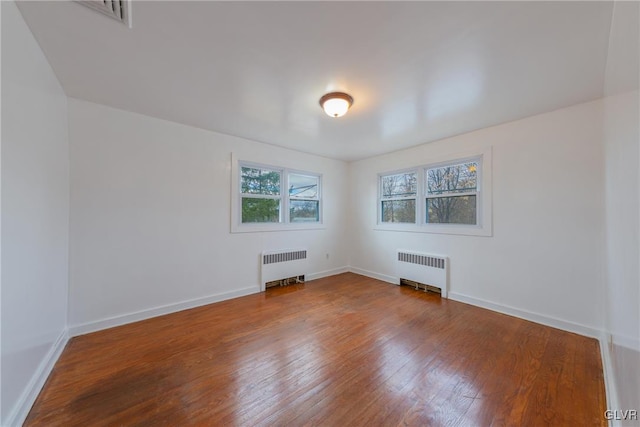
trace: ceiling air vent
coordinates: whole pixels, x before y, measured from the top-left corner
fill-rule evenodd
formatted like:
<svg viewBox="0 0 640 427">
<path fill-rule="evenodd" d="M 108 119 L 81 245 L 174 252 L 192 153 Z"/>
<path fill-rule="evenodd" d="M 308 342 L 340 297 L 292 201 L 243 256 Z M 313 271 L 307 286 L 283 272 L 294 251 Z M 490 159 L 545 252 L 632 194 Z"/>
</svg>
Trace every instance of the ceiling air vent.
<svg viewBox="0 0 640 427">
<path fill-rule="evenodd" d="M 77 2 L 100 12 L 126 25 L 131 28 L 131 0 L 77 0 Z"/>
</svg>

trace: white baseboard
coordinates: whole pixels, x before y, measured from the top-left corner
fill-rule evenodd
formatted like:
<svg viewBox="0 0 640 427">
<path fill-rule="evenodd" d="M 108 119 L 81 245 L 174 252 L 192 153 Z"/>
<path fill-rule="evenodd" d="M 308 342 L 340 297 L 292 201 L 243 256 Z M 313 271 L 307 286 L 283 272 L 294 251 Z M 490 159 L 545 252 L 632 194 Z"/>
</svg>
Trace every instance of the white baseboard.
<svg viewBox="0 0 640 427">
<path fill-rule="evenodd" d="M 449 298 L 453 300 L 469 304 L 501 313 L 509 315 L 527 320 L 544 325 L 574 333 L 581 335 L 599 339 L 601 334 L 601 330 L 577 323 L 525 310 L 512 307 L 465 295 L 455 292 L 449 292 Z"/>
<path fill-rule="evenodd" d="M 610 343 L 612 338 L 610 333 L 602 332 L 599 338 L 599 342 L 600 346 L 606 397 L 607 402 L 605 407 L 608 409 L 619 409 L 620 407 L 617 392 L 615 377 L 613 370 L 613 368 Z M 618 427 L 622 425 L 620 421 L 616 420 L 609 420 L 607 424 L 611 427 Z"/>
<path fill-rule="evenodd" d="M 22 425 L 29 413 L 34 403 L 66 345 L 69 339 L 68 331 L 65 328 L 59 335 L 34 373 L 30 381 L 7 418 L 6 422 L 8 426 L 18 426 Z"/>
<path fill-rule="evenodd" d="M 107 318 L 96 321 L 69 326 L 69 335 L 73 337 L 86 334 L 151 318 L 176 312 L 209 304 L 260 292 L 260 288 L 258 284 L 254 287 L 247 287 L 239 290 L 181 302 L 162 306 Z M 308 281 L 352 271 L 346 266 L 335 269 L 318 272 L 306 275 L 305 278 Z"/>
<path fill-rule="evenodd" d="M 259 292 L 259 285 L 238 290 L 185 301 L 87 323 L 71 326 L 60 334 L 41 363 L 7 419 L 7 425 L 12 426 L 22 424 L 71 336 L 76 336 L 179 311 L 243 296 Z M 612 337 L 607 333 L 587 326 L 476 298 L 454 292 L 449 292 L 450 299 L 553 327 L 598 339 L 600 344 L 607 401 L 607 408 L 619 408 L 612 363 L 611 351 L 609 343 L 613 340 L 630 348 L 640 348 L 638 340 L 617 336 Z M 343 273 L 350 272 L 394 284 L 398 284 L 398 278 L 349 266 L 310 274 L 305 279 L 313 280 Z M 621 423 L 615 420 L 609 420 L 609 427 L 619 427 Z"/>
<path fill-rule="evenodd" d="M 362 269 L 355 267 L 349 266 L 349 271 L 353 273 L 383 281 L 393 284 L 398 284 L 398 278 Z"/>
<path fill-rule="evenodd" d="M 500 304 L 454 292 L 449 292 L 449 299 L 520 318 L 544 325 L 598 339 L 600 344 L 607 403 L 607 409 L 619 408 L 619 403 L 614 375 L 612 368 L 611 350 L 609 344 L 611 340 L 632 349 L 640 347 L 637 340 L 616 335 L 612 338 L 599 329 L 576 323 Z M 351 272 L 374 278 L 395 284 L 397 284 L 396 278 L 353 267 L 349 267 Z M 617 420 L 609 420 L 609 427 L 621 427 L 622 423 Z"/>
<path fill-rule="evenodd" d="M 450 291 L 448 294 L 449 299 L 465 303 L 527 320 L 541 324 L 581 335 L 599 339 L 602 333 L 600 329 L 561 319 L 504 305 L 481 299 Z M 349 271 L 354 273 L 373 278 L 394 284 L 398 284 L 398 278 L 350 266 Z"/>
<path fill-rule="evenodd" d="M 153 308 L 116 316 L 96 321 L 70 326 L 69 327 L 69 335 L 73 337 L 135 322 L 188 309 L 260 292 L 260 287 L 257 285 L 233 291 L 217 294 Z"/>
<path fill-rule="evenodd" d="M 631 337 L 623 335 L 617 334 L 612 334 L 611 340 L 615 345 L 624 347 L 635 351 L 640 353 L 640 339 L 636 337 Z"/>
<path fill-rule="evenodd" d="M 305 281 L 310 281 L 339 274 L 345 273 L 350 271 L 349 267 L 345 266 L 345 267 L 336 268 L 336 269 L 327 270 L 319 272 L 309 274 L 305 276 Z"/>
</svg>

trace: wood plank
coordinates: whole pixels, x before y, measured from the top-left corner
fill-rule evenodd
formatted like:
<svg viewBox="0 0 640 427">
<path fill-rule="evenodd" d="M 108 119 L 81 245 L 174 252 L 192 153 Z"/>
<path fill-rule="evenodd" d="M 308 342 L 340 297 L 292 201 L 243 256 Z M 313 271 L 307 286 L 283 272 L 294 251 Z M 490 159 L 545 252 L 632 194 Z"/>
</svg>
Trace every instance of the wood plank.
<svg viewBox="0 0 640 427">
<path fill-rule="evenodd" d="M 445 299 L 438 296 L 348 273 L 301 284 L 270 288 L 267 292 L 213 304 L 78 337 L 71 339 L 27 418 L 25 426 L 148 425 L 401 425 L 520 425 L 606 425 L 604 384 L 598 344 L 595 340 Z"/>
</svg>

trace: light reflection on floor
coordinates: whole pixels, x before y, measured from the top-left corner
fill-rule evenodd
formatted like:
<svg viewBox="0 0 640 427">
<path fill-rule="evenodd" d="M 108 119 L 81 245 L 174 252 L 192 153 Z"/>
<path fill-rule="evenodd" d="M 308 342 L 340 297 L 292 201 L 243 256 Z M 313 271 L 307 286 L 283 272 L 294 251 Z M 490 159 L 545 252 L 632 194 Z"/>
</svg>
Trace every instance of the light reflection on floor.
<svg viewBox="0 0 640 427">
<path fill-rule="evenodd" d="M 266 351 L 260 351 L 239 355 L 234 372 L 233 379 L 237 402 L 235 414 L 236 425 L 246 425 L 246 422 L 259 420 L 268 414 L 274 400 L 281 396 L 296 396 L 301 390 L 305 390 L 325 376 L 325 370 L 323 350 L 315 338 L 313 334 L 308 334 L 305 344 L 301 345 L 299 341 L 295 345 L 283 342 L 280 350 L 276 353 L 270 353 Z"/>
</svg>

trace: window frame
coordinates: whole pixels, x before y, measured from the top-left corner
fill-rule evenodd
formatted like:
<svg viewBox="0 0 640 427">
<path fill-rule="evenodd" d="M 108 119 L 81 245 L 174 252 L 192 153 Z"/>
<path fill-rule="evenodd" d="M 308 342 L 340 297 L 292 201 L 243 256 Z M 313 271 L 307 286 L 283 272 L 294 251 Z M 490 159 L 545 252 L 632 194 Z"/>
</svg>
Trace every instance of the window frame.
<svg viewBox="0 0 640 427">
<path fill-rule="evenodd" d="M 315 172 L 248 160 L 242 160 L 232 153 L 231 180 L 231 233 L 254 232 L 298 230 L 321 229 L 325 228 L 323 224 L 323 197 L 322 174 Z M 290 222 L 290 199 L 289 188 L 290 174 L 318 178 L 318 221 L 300 222 Z M 250 167 L 280 172 L 280 195 L 265 195 L 246 193 L 241 193 L 242 167 Z M 279 222 L 247 223 L 242 223 L 242 200 L 245 198 L 272 199 L 280 201 L 280 213 Z"/>
<path fill-rule="evenodd" d="M 413 167 L 388 171 L 377 174 L 378 186 L 376 217 L 374 229 L 385 231 L 397 231 L 463 235 L 492 236 L 492 193 L 491 189 L 492 183 L 491 171 L 492 167 L 492 151 L 490 146 L 483 149 L 437 156 L 424 163 Z M 388 176 L 410 172 L 417 171 L 416 223 L 394 223 L 382 221 L 382 202 L 389 199 L 382 199 L 382 178 Z M 445 166 L 471 162 L 478 162 L 476 190 L 473 192 L 453 193 L 441 196 L 427 196 L 427 170 Z M 427 200 L 430 198 L 476 195 L 476 224 L 432 223 L 426 223 Z"/>
<path fill-rule="evenodd" d="M 402 222 L 396 223 L 383 221 L 382 218 L 383 213 L 382 202 L 402 200 L 415 200 L 415 217 L 417 222 L 419 215 L 419 209 L 420 191 L 419 178 L 420 180 L 419 168 L 414 167 L 400 170 L 393 171 L 389 173 L 378 173 L 378 195 L 377 218 L 377 223 L 393 226 L 412 224 L 413 223 Z M 411 173 L 416 173 L 416 192 L 414 197 L 396 197 L 384 198 L 383 193 L 383 178 L 386 177 L 398 175 L 408 174 Z"/>
<path fill-rule="evenodd" d="M 446 226 L 477 227 L 482 225 L 482 183 L 483 169 L 482 156 L 474 156 L 465 158 L 429 164 L 422 167 L 423 171 L 422 182 L 423 186 L 422 203 L 423 210 L 421 218 L 425 225 L 430 226 Z M 429 196 L 427 183 L 428 177 L 427 170 L 458 165 L 471 162 L 475 162 L 479 165 L 476 174 L 476 187 L 475 191 L 469 191 L 457 193 L 449 193 L 433 196 Z M 426 222 L 427 210 L 427 203 L 428 199 L 432 199 L 450 197 L 462 197 L 465 196 L 476 196 L 476 224 L 431 223 Z"/>
<path fill-rule="evenodd" d="M 318 201 L 318 220 L 306 222 L 308 224 L 314 224 L 321 223 L 322 214 L 321 203 L 321 177 L 319 174 L 291 169 L 286 169 L 286 174 L 287 208 L 287 217 L 290 224 L 300 224 L 303 222 L 295 222 L 291 220 L 291 209 L 292 201 Z M 290 180 L 291 175 L 297 175 L 303 177 L 315 178 L 317 181 L 317 186 L 316 197 L 313 198 L 309 197 L 292 197 L 290 193 L 291 179 Z"/>
<path fill-rule="evenodd" d="M 284 169 L 251 163 L 241 162 L 238 167 L 239 174 L 238 179 L 240 184 L 242 180 L 242 168 L 245 167 L 278 172 L 280 179 L 279 178 L 280 185 L 279 194 L 275 195 L 252 193 L 242 193 L 241 185 L 238 186 L 239 190 L 240 216 L 239 220 L 241 224 L 277 224 L 283 222 L 283 211 L 284 207 L 282 201 L 282 195 L 284 175 Z M 246 223 L 242 222 L 242 203 L 244 199 L 260 199 L 277 200 L 280 202 L 279 209 L 279 217 L 277 222 L 251 223 Z"/>
</svg>

